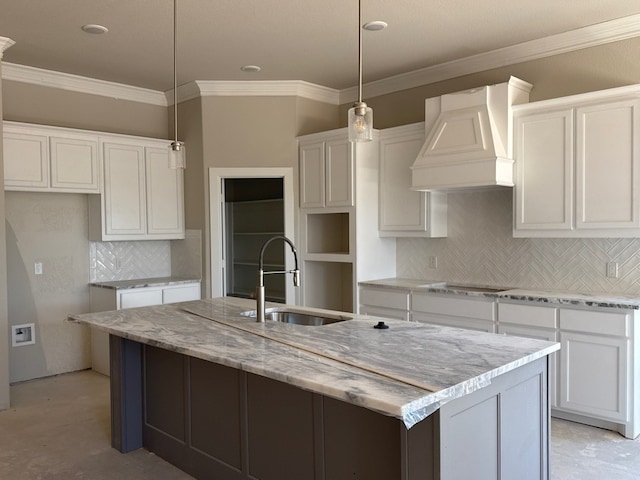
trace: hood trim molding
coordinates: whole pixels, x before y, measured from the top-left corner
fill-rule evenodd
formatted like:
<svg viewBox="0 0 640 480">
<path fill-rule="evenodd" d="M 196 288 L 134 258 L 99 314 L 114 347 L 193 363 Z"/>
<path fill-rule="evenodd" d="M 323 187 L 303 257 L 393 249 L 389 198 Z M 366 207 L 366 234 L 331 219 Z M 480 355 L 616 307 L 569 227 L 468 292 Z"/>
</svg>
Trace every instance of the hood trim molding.
<svg viewBox="0 0 640 480">
<path fill-rule="evenodd" d="M 498 85 L 488 86 L 425 100 L 425 119 L 437 112 L 437 116 L 412 167 L 412 189 L 424 191 L 503 186 L 513 187 L 513 161 L 511 157 L 512 145 L 511 105 L 528 102 L 531 85 L 512 76 L 509 81 Z"/>
</svg>

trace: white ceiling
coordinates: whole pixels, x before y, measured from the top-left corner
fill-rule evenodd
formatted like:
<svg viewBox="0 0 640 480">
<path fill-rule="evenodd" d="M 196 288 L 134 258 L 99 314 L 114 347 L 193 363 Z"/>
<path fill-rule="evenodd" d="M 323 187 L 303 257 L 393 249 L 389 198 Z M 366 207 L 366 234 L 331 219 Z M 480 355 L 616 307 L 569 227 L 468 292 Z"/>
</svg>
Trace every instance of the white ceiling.
<svg viewBox="0 0 640 480">
<path fill-rule="evenodd" d="M 178 0 L 178 84 L 185 84 L 195 80 L 301 80 L 340 90 L 357 84 L 358 0 Z M 171 90 L 173 83 L 173 0 L 0 0 L 0 36 L 11 38 L 17 43 L 5 51 L 3 61 L 161 91 Z M 364 79 L 366 83 L 517 44 L 640 13 L 639 0 L 363 0 L 363 21 L 384 20 L 389 24 L 387 29 L 377 32 L 364 32 Z M 79 28 L 89 22 L 109 27 L 109 33 L 89 36 Z M 262 72 L 252 74 L 241 72 L 240 67 L 247 64 L 261 65 Z"/>
</svg>

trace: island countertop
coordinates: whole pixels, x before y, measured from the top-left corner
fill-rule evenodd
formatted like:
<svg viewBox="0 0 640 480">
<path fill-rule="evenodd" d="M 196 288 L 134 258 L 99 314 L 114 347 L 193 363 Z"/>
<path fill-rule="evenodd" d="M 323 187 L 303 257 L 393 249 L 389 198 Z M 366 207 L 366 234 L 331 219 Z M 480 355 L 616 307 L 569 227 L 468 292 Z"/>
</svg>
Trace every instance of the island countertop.
<svg viewBox="0 0 640 480">
<path fill-rule="evenodd" d="M 314 327 L 273 322 L 257 323 L 254 318 L 242 316 L 241 312 L 255 309 L 255 303 L 249 300 L 228 297 L 175 304 L 69 316 L 70 320 L 125 338 L 227 366 L 280 381 L 400 419 L 409 428 L 433 413 L 446 403 L 490 384 L 491 379 L 558 350 L 560 344 L 540 340 L 492 334 L 411 322 L 383 319 L 391 328 L 384 330 L 371 328 L 379 320 L 374 317 L 296 307 L 290 307 L 315 312 L 340 313 L 353 319 L 347 321 Z M 269 307 L 285 307 L 278 303 Z"/>
</svg>

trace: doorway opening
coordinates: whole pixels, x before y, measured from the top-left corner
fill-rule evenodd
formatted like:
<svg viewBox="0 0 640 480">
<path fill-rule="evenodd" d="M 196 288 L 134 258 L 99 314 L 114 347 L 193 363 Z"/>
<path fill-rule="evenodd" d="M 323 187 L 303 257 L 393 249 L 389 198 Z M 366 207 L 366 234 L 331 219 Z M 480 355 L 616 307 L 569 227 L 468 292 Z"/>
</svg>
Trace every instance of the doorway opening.
<svg viewBox="0 0 640 480">
<path fill-rule="evenodd" d="M 255 298 L 256 278 L 260 248 L 270 237 L 284 235 L 284 191 L 282 178 L 225 178 L 223 187 L 224 195 L 224 228 L 225 234 L 224 251 L 226 276 L 225 281 L 226 295 L 244 298 Z M 285 243 L 271 245 L 264 253 L 263 271 L 285 271 Z M 266 301 L 285 303 L 285 275 L 266 275 L 265 280 Z"/>
<path fill-rule="evenodd" d="M 285 235 L 295 243 L 293 168 L 211 168 L 209 173 L 210 203 L 210 277 L 212 298 L 227 296 L 253 298 L 257 281 L 259 251 L 264 242 L 275 235 Z M 266 275 L 265 280 L 265 293 L 268 301 L 296 304 L 298 295 L 290 275 Z M 283 243 L 274 242 L 265 251 L 264 270 L 292 270 L 294 263 L 293 255 Z"/>
</svg>

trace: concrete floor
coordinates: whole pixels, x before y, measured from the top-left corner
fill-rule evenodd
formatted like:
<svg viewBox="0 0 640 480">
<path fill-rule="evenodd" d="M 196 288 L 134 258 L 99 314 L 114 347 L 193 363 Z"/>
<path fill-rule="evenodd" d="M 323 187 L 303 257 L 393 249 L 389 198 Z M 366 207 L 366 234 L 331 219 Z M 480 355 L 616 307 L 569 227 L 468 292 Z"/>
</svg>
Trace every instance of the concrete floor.
<svg viewBox="0 0 640 480">
<path fill-rule="evenodd" d="M 71 479 L 102 480 L 122 479 L 133 480 L 184 480 L 192 478 L 156 456 L 142 449 L 123 455 L 110 448 L 109 417 L 109 384 L 107 378 L 90 370 L 19 383 L 11 387 L 12 408 L 0 413 L 0 480 L 67 480 Z M 553 480 L 638 480 L 640 476 L 640 439 L 630 441 L 616 433 L 561 420 L 552 419 L 552 448 L 551 463 Z"/>
</svg>

